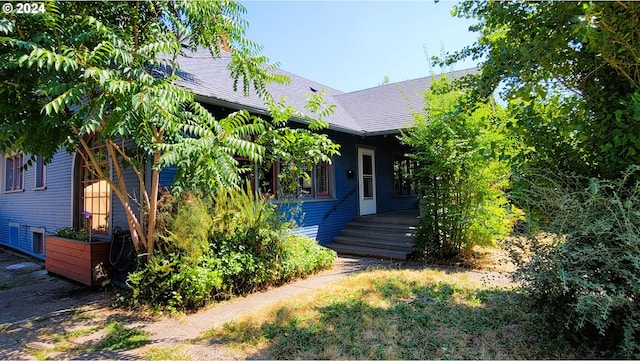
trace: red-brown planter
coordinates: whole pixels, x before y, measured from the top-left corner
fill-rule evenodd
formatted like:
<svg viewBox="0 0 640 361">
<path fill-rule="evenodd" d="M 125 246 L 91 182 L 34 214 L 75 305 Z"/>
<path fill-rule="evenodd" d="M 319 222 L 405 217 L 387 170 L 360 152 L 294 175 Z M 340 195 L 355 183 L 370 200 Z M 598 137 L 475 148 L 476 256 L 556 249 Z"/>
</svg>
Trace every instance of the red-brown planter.
<svg viewBox="0 0 640 361">
<path fill-rule="evenodd" d="M 45 246 L 45 267 L 47 271 L 76 281 L 89 286 L 101 286 L 104 281 L 110 278 L 110 270 L 109 255 L 111 242 L 107 241 L 101 241 L 87 242 L 64 238 L 56 236 L 47 236 Z M 100 275 L 102 270 L 106 276 Z"/>
</svg>

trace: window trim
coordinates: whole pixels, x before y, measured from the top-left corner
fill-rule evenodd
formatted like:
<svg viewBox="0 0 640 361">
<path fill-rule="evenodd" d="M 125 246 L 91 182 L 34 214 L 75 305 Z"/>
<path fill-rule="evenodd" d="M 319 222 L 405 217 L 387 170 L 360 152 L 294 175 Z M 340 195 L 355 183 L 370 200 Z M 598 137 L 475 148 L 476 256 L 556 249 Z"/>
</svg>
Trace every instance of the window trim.
<svg viewBox="0 0 640 361">
<path fill-rule="evenodd" d="M 113 213 L 113 191 L 105 180 L 100 180 L 92 173 L 87 168 L 86 161 L 79 152 L 84 152 L 84 149 L 76 153 L 76 163 L 74 166 L 74 172 L 73 215 L 73 226 L 79 229 L 90 229 L 92 235 L 97 237 L 110 235 Z M 104 158 L 99 162 L 103 165 L 111 178 L 112 175 L 112 167 L 111 160 L 106 151 L 106 146 L 100 142 L 96 143 L 95 137 L 91 137 L 87 142 L 91 151 L 95 154 L 103 148 L 105 148 Z M 85 193 L 85 186 L 89 187 L 100 182 L 98 195 L 89 197 Z M 94 218 L 105 216 L 104 228 L 93 228 L 96 224 Z M 100 211 L 93 213 L 86 209 L 87 199 L 91 199 L 92 208 L 97 204 Z M 99 200 L 101 199 L 107 200 L 106 213 L 101 212 Z M 104 196 L 100 195 L 102 189 L 102 185 L 106 185 L 106 189 L 108 194 Z M 94 201 L 98 199 L 98 204 Z"/>
<path fill-rule="evenodd" d="M 310 173 L 311 192 L 308 194 L 288 194 L 282 194 L 279 174 L 283 165 L 280 161 L 272 163 L 272 171 L 268 173 L 272 174 L 272 180 L 270 180 L 273 187 L 272 193 L 268 193 L 265 198 L 275 202 L 279 202 L 296 198 L 305 201 L 316 201 L 333 200 L 335 199 L 333 178 L 333 162 L 322 162 L 313 165 Z M 326 178 L 326 183 L 327 193 L 319 193 L 317 187 L 318 183 L 317 176 L 317 169 L 318 164 L 324 164 L 327 173 Z M 260 183 L 262 180 L 259 175 L 257 163 L 254 169 L 254 175 L 252 185 L 252 189 L 260 189 Z"/>
<path fill-rule="evenodd" d="M 3 193 L 18 193 L 24 191 L 24 153 L 17 153 L 4 157 L 3 178 Z M 16 175 L 19 175 L 19 179 L 20 183 L 19 188 L 17 187 L 8 188 L 10 184 L 14 183 L 14 179 Z M 16 168 L 13 163 L 15 158 L 19 158 L 21 164 Z M 12 162 L 11 166 L 11 170 L 9 170 L 9 162 Z M 13 176 L 10 182 L 9 177 L 10 173 Z"/>
<path fill-rule="evenodd" d="M 46 166 L 42 157 L 40 156 L 36 156 L 36 158 L 34 170 L 34 189 L 35 191 L 44 190 L 47 188 L 46 177 Z M 40 180 L 41 178 L 41 183 L 39 186 L 38 181 L 38 171 L 42 172 L 41 173 Z"/>
<path fill-rule="evenodd" d="M 46 250 L 45 232 L 45 228 L 43 227 L 30 227 L 31 235 L 31 251 L 35 254 L 37 254 L 44 255 Z M 34 249 L 36 245 L 35 243 L 35 239 L 34 238 L 35 234 L 40 234 L 41 239 L 39 243 L 38 244 L 38 249 Z M 40 248 L 41 245 L 41 250 Z"/>
</svg>

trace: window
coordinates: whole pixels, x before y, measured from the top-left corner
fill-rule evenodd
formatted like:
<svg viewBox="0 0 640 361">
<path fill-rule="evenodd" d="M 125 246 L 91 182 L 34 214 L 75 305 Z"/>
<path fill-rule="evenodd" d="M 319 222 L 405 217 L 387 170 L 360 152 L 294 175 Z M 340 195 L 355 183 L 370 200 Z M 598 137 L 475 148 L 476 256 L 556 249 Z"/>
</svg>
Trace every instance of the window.
<svg viewBox="0 0 640 361">
<path fill-rule="evenodd" d="M 91 167 L 87 164 L 88 156 L 83 154 L 77 154 L 78 162 L 76 172 L 77 190 L 76 194 L 75 215 L 74 226 L 83 229 L 90 229 L 92 233 L 107 234 L 109 229 L 109 219 L 111 212 L 111 189 L 109 183 L 105 180 L 101 179 L 92 171 Z M 110 172 L 110 165 L 105 144 L 93 138 L 89 143 L 90 150 L 95 160 L 95 165 L 100 168 L 105 175 L 109 178 Z"/>
<path fill-rule="evenodd" d="M 258 189 L 260 193 L 266 198 L 272 198 L 276 197 L 278 185 L 277 173 L 278 169 L 276 164 L 274 163 L 270 168 L 265 165 L 258 167 L 258 175 L 256 180 L 257 184 L 253 186 L 254 189 Z"/>
<path fill-rule="evenodd" d="M 301 177 L 298 181 L 296 187 L 297 191 L 293 194 L 291 187 L 287 187 L 279 174 L 282 169 L 286 169 L 289 165 L 283 163 L 279 164 L 274 164 L 270 167 L 259 167 L 257 179 L 256 178 L 257 188 L 254 183 L 254 189 L 258 189 L 265 198 L 280 198 L 283 194 L 284 197 L 299 196 L 306 198 L 322 198 L 331 196 L 331 165 L 327 162 L 322 162 L 315 165 L 310 169 L 302 169 L 309 177 Z"/>
<path fill-rule="evenodd" d="M 18 191 L 23 189 L 23 154 L 18 154 L 5 158 L 5 191 L 9 192 L 14 191 Z"/>
<path fill-rule="evenodd" d="M 44 229 L 42 228 L 37 228 L 31 227 L 32 233 L 32 252 L 39 254 L 44 254 L 44 249 L 45 245 L 44 238 L 45 240 L 44 233 Z"/>
<path fill-rule="evenodd" d="M 394 195 L 399 196 L 407 196 L 416 194 L 417 186 L 415 179 L 415 173 L 417 169 L 417 163 L 403 155 L 394 155 L 394 160 L 393 164 L 394 170 Z"/>
<path fill-rule="evenodd" d="M 330 196 L 330 186 L 329 182 L 330 178 L 330 164 L 326 162 L 322 162 L 315 166 L 315 197 L 326 197 Z"/>
<path fill-rule="evenodd" d="M 42 157 L 38 156 L 36 157 L 35 168 L 35 189 L 44 189 L 46 185 L 45 178 L 45 167 L 44 162 Z"/>
</svg>

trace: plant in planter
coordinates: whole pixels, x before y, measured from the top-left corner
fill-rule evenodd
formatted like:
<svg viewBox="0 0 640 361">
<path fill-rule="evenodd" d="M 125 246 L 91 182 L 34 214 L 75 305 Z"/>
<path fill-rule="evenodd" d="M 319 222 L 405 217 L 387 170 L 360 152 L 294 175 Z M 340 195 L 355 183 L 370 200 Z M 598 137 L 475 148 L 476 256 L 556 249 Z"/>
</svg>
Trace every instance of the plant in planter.
<svg viewBox="0 0 640 361">
<path fill-rule="evenodd" d="M 65 227 L 57 230 L 56 235 L 46 237 L 45 252 L 45 267 L 47 271 L 73 280 L 89 286 L 101 286 L 109 282 L 110 274 L 109 254 L 111 242 L 107 241 L 94 239 L 88 230 L 83 229 L 79 230 L 69 227 Z"/>
<path fill-rule="evenodd" d="M 89 231 L 85 229 L 80 229 L 78 230 L 74 228 L 70 227 L 64 227 L 56 230 L 56 235 L 59 237 L 71 239 L 80 241 L 91 242 L 91 235 Z"/>
</svg>

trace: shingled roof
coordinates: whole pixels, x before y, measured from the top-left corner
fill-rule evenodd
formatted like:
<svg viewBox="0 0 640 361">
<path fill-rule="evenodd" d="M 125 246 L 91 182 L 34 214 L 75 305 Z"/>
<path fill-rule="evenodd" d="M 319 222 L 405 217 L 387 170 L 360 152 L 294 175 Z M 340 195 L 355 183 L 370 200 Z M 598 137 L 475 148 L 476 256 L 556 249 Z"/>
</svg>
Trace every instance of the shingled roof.
<svg viewBox="0 0 640 361">
<path fill-rule="evenodd" d="M 429 89 L 431 82 L 439 76 L 432 76 L 383 85 L 353 92 L 345 93 L 308 79 L 282 70 L 276 70 L 277 73 L 287 76 L 290 80 L 290 84 L 269 84 L 268 89 L 275 99 L 286 97 L 287 103 L 311 116 L 304 108 L 307 102 L 307 95 L 325 89 L 325 102 L 336 105 L 333 115 L 325 119 L 329 124 L 330 129 L 352 134 L 363 135 L 395 134 L 411 125 L 413 121 L 412 110 L 419 110 L 423 108 L 422 93 Z M 228 69 L 231 58 L 230 54 L 222 52 L 220 58 L 214 59 L 207 50 L 202 49 L 195 52 L 186 52 L 184 56 L 177 58 L 181 68 L 177 73 L 180 79 L 178 84 L 190 89 L 195 93 L 198 100 L 206 103 L 238 109 L 243 109 L 262 114 L 267 113 L 264 101 L 253 91 L 246 97 L 243 92 L 240 79 L 238 92 L 233 90 L 233 80 Z M 456 78 L 477 72 L 475 68 L 443 74 L 452 78 Z"/>
</svg>

